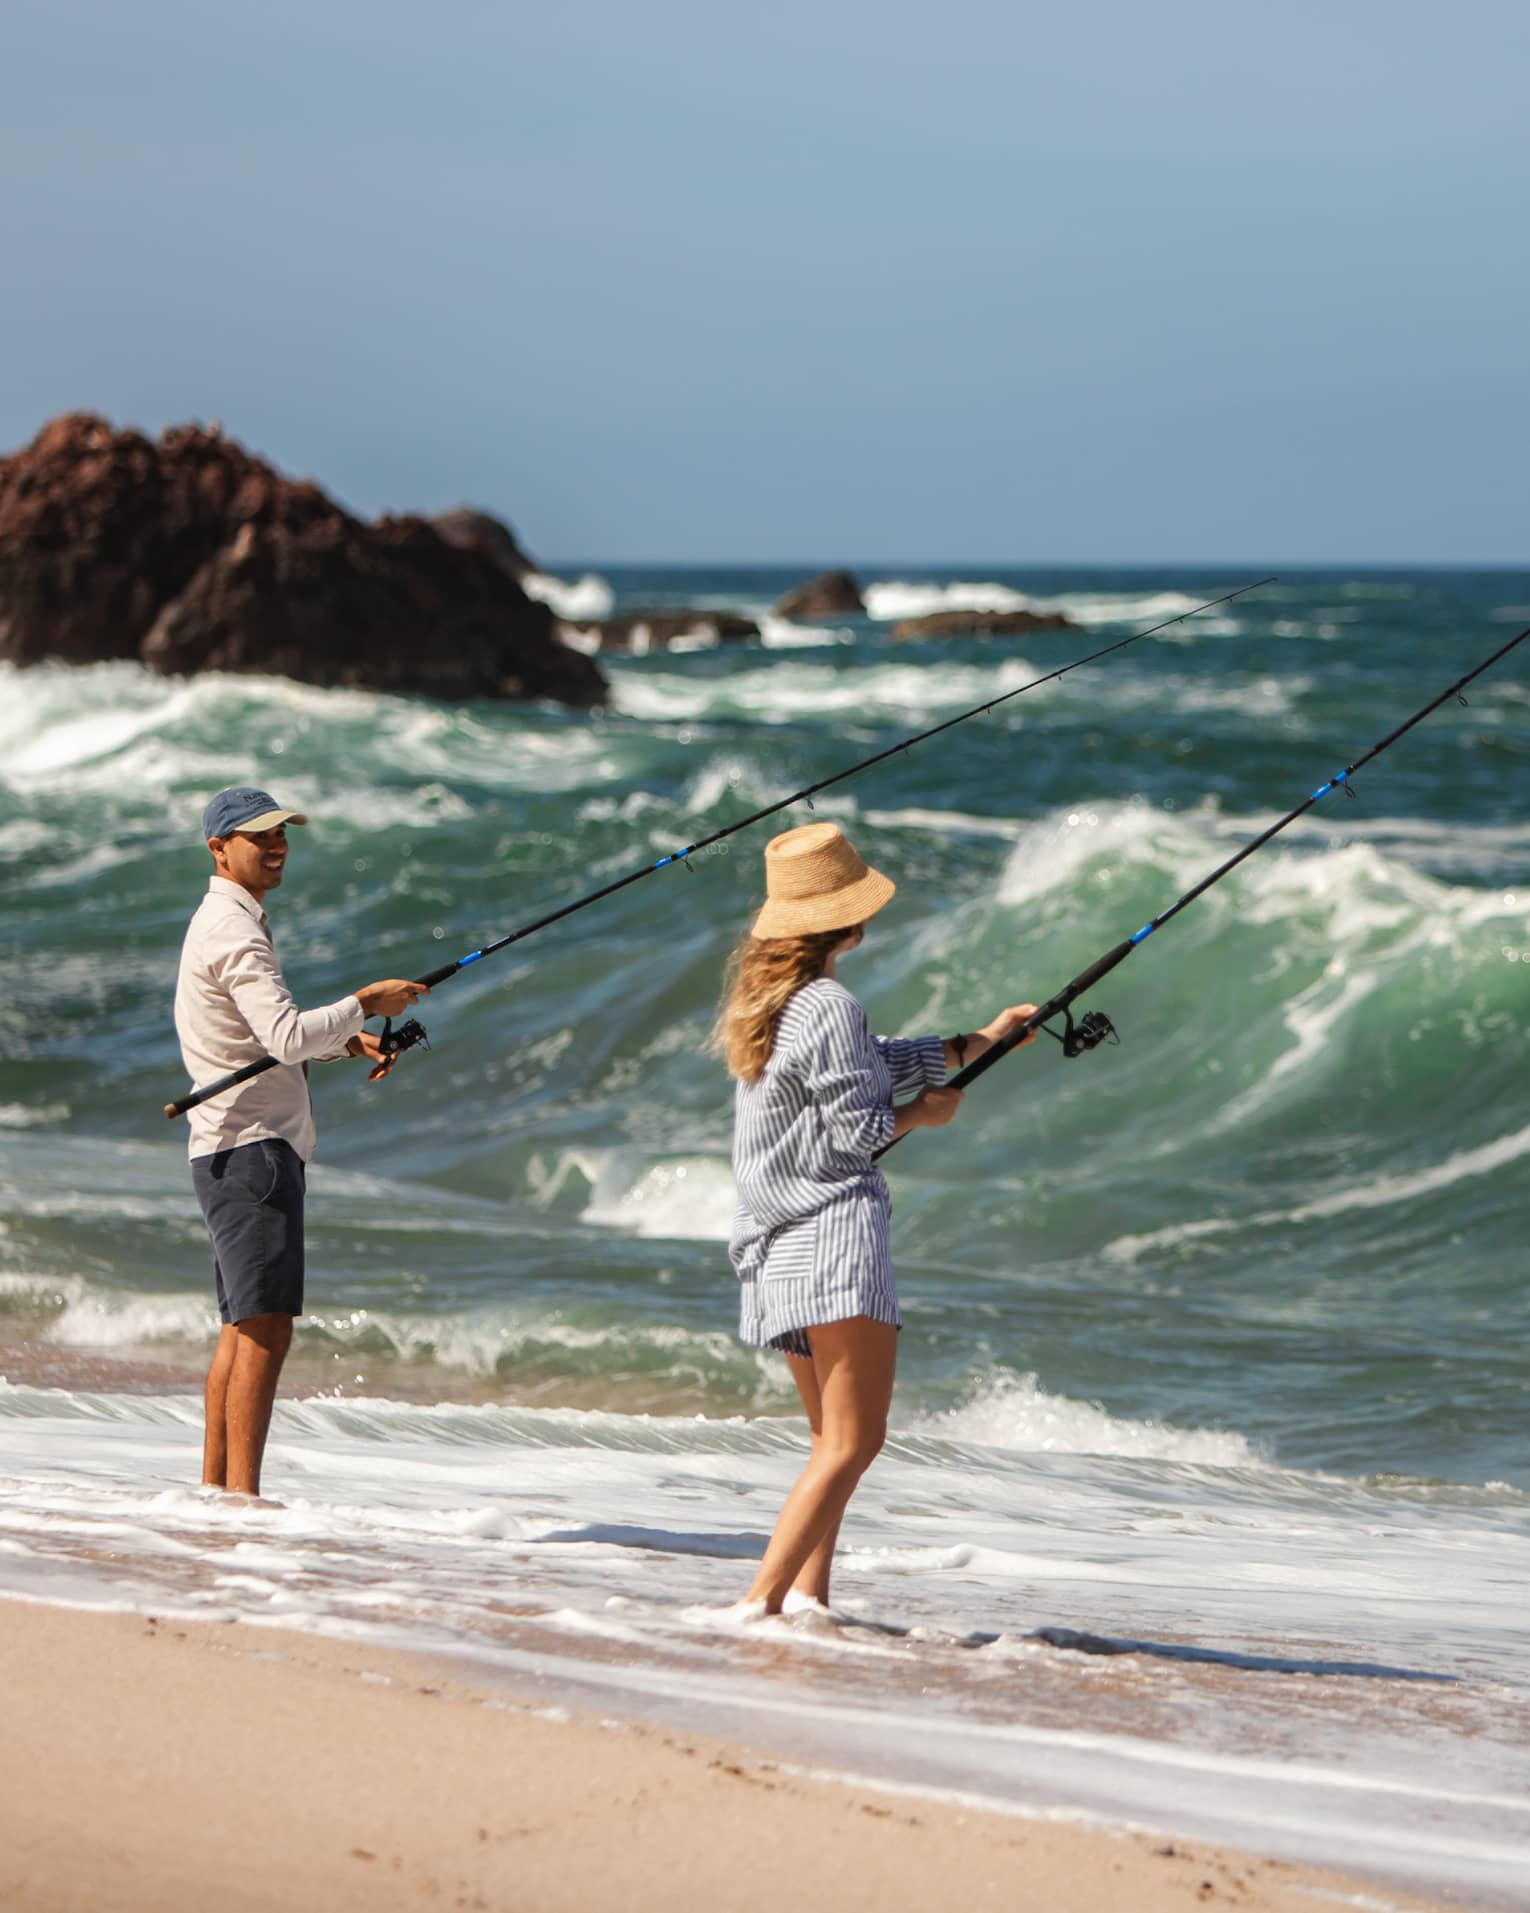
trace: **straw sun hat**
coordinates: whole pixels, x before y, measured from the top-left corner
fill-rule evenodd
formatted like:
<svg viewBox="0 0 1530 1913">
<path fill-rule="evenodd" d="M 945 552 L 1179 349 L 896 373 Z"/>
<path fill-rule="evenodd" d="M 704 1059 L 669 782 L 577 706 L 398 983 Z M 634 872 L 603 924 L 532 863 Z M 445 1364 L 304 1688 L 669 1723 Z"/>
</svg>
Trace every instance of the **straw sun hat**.
<svg viewBox="0 0 1530 1913">
<path fill-rule="evenodd" d="M 750 934 L 759 940 L 810 935 L 861 924 L 893 897 L 896 887 L 890 879 L 868 867 L 837 825 L 825 822 L 802 826 L 774 838 L 765 847 L 767 900 L 752 924 Z"/>
</svg>

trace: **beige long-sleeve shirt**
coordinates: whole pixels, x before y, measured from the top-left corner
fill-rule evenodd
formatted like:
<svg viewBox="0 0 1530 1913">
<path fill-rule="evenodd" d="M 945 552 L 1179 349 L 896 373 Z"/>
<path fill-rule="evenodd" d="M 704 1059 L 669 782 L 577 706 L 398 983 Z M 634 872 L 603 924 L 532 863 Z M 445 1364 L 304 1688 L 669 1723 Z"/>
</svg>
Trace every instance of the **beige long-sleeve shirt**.
<svg viewBox="0 0 1530 1913">
<path fill-rule="evenodd" d="M 285 1139 L 306 1163 L 315 1150 L 316 1130 L 306 1071 L 308 1061 L 337 1059 L 364 1024 L 363 1008 L 354 994 L 312 1011 L 299 1010 L 285 982 L 271 938 L 268 918 L 254 897 L 241 886 L 216 875 L 190 923 L 182 949 L 175 1000 L 175 1020 L 185 1066 L 194 1086 L 203 1086 L 269 1053 L 279 1065 L 190 1110 L 188 1156 L 194 1159 L 264 1138 Z"/>
</svg>

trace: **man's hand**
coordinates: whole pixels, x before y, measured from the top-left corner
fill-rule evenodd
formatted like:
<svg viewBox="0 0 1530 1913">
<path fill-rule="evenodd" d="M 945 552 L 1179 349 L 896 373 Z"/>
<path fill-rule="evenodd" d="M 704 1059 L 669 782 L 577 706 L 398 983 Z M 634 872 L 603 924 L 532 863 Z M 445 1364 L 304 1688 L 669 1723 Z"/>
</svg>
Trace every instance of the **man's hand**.
<svg viewBox="0 0 1530 1913">
<path fill-rule="evenodd" d="M 425 986 L 411 980 L 391 979 L 371 983 L 354 991 L 366 1017 L 393 1017 L 413 1006 L 418 998 L 427 993 Z"/>
<path fill-rule="evenodd" d="M 369 1032 L 364 1031 L 348 1040 L 345 1051 L 349 1056 L 370 1058 L 376 1066 L 369 1072 L 368 1081 L 377 1081 L 388 1073 L 399 1059 L 400 1052 L 384 1055 L 379 1037 Z"/>
</svg>

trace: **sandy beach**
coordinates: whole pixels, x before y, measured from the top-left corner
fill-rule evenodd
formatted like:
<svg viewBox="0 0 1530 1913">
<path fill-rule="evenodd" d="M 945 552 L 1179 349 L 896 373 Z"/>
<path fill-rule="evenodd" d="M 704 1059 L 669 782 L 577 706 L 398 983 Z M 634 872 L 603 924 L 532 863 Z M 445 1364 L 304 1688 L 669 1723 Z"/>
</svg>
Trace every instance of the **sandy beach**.
<svg viewBox="0 0 1530 1913">
<path fill-rule="evenodd" d="M 1221 1904 L 1249 1913 L 1295 1913 L 1338 1903 L 1399 1910 L 1454 1905 L 1186 1841 L 992 1812 L 815 1776 L 738 1747 L 616 1719 L 574 1716 L 498 1686 L 467 1664 L 233 1623 L 200 1626 L 7 1601 L 0 1634 L 8 1729 L 0 1743 L 0 1904 L 30 1913 L 194 1908 L 213 1896 L 227 1909 L 439 1907 L 543 1909 L 757 1909 L 784 1903 L 823 1908 L 1034 1907 L 1052 1913 L 1166 1913 Z"/>
</svg>

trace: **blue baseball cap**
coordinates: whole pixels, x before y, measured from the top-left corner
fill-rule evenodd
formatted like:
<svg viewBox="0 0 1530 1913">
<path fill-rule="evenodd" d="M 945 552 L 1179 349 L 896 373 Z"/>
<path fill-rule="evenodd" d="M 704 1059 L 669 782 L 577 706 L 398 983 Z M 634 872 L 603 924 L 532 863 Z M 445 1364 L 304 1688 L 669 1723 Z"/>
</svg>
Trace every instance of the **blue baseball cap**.
<svg viewBox="0 0 1530 1913">
<path fill-rule="evenodd" d="M 280 807 L 268 792 L 250 787 L 231 787 L 218 792 L 205 807 L 202 820 L 204 840 L 221 839 L 239 830 L 259 832 L 287 823 L 306 825 L 309 821 L 306 815 Z"/>
</svg>

